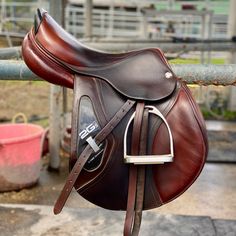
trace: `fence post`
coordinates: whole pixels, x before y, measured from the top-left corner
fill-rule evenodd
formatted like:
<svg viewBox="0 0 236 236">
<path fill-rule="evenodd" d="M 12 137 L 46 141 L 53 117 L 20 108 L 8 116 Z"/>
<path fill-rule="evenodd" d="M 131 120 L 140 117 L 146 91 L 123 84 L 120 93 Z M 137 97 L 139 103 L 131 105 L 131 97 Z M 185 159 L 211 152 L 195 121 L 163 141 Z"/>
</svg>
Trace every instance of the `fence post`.
<svg viewBox="0 0 236 236">
<path fill-rule="evenodd" d="M 234 0 L 230 0 L 229 12 L 228 25 L 228 35 L 229 37 L 236 36 L 236 17 L 235 13 L 236 5 L 236 1 Z M 236 87 L 231 86 L 230 90 L 229 105 L 229 109 L 232 110 L 236 111 Z M 233 51 L 230 56 L 230 63 L 235 64 L 236 64 L 236 52 L 234 51 Z"/>
<path fill-rule="evenodd" d="M 60 118 L 61 114 L 60 103 L 60 99 L 61 92 L 62 90 L 60 86 L 52 85 L 50 85 L 50 107 L 49 128 L 49 150 L 50 158 L 49 169 L 55 170 L 59 169 L 60 165 L 60 158 L 59 154 L 60 150 L 60 141 L 61 135 Z M 51 15 L 58 23 L 62 25 L 63 21 L 63 0 L 50 0 L 49 10 Z"/>
<path fill-rule="evenodd" d="M 92 0 L 86 0 L 85 3 L 85 36 L 86 38 L 90 38 L 92 35 L 92 9 L 93 5 Z"/>
<path fill-rule="evenodd" d="M 174 4 L 175 4 L 175 0 L 168 0 L 168 10 L 173 10 Z"/>
<path fill-rule="evenodd" d="M 109 26 L 108 31 L 106 36 L 110 38 L 114 37 L 113 36 L 114 20 L 114 3 L 113 0 L 110 4 L 109 9 Z"/>
</svg>

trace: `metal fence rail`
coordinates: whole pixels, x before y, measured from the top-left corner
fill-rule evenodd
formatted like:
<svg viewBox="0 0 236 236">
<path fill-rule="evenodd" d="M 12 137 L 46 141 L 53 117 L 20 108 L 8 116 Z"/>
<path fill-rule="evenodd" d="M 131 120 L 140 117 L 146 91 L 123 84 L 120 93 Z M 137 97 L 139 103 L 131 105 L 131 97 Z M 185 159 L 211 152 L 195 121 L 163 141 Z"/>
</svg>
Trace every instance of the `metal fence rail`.
<svg viewBox="0 0 236 236">
<path fill-rule="evenodd" d="M 209 40 L 192 42 L 179 42 L 175 43 L 170 41 L 164 42 L 165 41 L 145 40 L 130 40 L 120 39 L 118 40 L 92 40 L 94 41 L 88 40 L 81 40 L 86 46 L 97 49 L 97 50 L 101 50 L 109 52 L 117 52 L 133 50 L 143 48 L 151 47 L 155 48 L 157 47 L 161 49 L 164 53 L 185 53 L 191 51 L 208 52 L 206 51 L 226 52 L 230 51 L 231 52 L 236 52 L 236 42 L 228 40 L 222 40 L 217 42 L 213 40 Z M 11 47 L 9 48 L 0 48 L 0 60 L 11 59 L 19 58 L 21 54 L 21 47 Z"/>
<path fill-rule="evenodd" d="M 227 41 L 223 42 L 224 41 L 218 42 L 210 42 L 205 41 L 199 42 L 191 42 L 193 43 L 186 42 L 172 43 L 174 42 L 148 41 L 143 41 L 133 40 L 123 41 L 121 40 L 117 41 L 101 40 L 97 42 L 92 41 L 88 41 L 84 43 L 90 47 L 95 48 L 99 50 L 111 51 L 111 48 L 114 52 L 121 51 L 125 51 L 138 49 L 146 47 L 157 47 L 161 48 L 163 52 L 168 53 L 166 52 L 173 53 L 179 52 L 200 51 L 202 52 L 207 51 L 236 51 L 236 43 Z"/>
<path fill-rule="evenodd" d="M 40 7 L 47 9 L 49 8 L 49 4 L 45 1 L 41 1 L 40 0 L 36 1 L 29 2 L 19 1 L 1 1 L 0 6 L 0 31 L 1 35 L 8 36 L 24 37 L 25 33 L 29 30 L 33 23 L 34 18 L 35 10 Z"/>
<path fill-rule="evenodd" d="M 180 77 L 185 81 L 192 84 L 192 83 L 200 85 L 221 85 L 225 86 L 230 85 L 236 85 L 236 65 L 234 64 L 222 65 L 202 64 L 196 65 L 186 64 L 188 65 L 172 65 L 172 68 L 176 75 Z"/>
<path fill-rule="evenodd" d="M 140 38 L 147 37 L 149 32 L 151 37 L 156 38 L 163 36 L 167 36 L 165 32 L 168 26 L 168 22 L 173 22 L 177 31 L 173 34 L 176 36 L 180 35 L 185 37 L 204 38 L 210 36 L 211 32 L 213 37 L 222 38 L 227 38 L 227 14 L 223 11 L 215 11 L 218 8 L 222 8 L 227 9 L 229 3 L 224 1 L 218 1 L 209 5 L 208 10 L 202 11 L 202 7 L 195 11 L 192 10 L 189 15 L 186 11 L 181 12 L 181 6 L 184 2 L 177 2 L 173 5 L 177 6 L 172 8 L 171 12 L 168 12 L 167 1 L 158 1 L 158 5 L 153 1 L 149 1 L 159 6 L 160 7 L 153 16 L 149 16 L 145 18 L 146 23 L 143 25 L 144 16 L 142 12 L 143 7 L 148 5 L 146 1 L 132 1 L 130 5 L 137 10 L 133 12 L 128 12 L 122 8 L 111 7 L 107 4 L 105 9 L 98 9 L 94 8 L 92 12 L 93 36 L 100 37 L 142 37 Z M 0 8 L 0 31 L 1 35 L 23 37 L 32 25 L 35 9 L 42 7 L 49 10 L 49 4 L 45 1 L 38 0 L 33 2 L 13 1 L 2 1 Z M 83 36 L 86 28 L 85 21 L 86 16 L 84 6 L 77 6 L 73 4 L 67 4 L 65 15 L 66 22 L 65 28 L 76 37 Z M 196 1 L 190 3 L 198 6 L 207 5 Z M 215 14 L 210 14 L 211 21 L 206 20 L 213 9 Z M 204 27 L 204 22 L 209 26 L 209 30 Z M 122 6 L 129 5 L 129 4 L 126 0 Z"/>
<path fill-rule="evenodd" d="M 227 15 L 214 15 L 212 10 L 195 10 L 186 11 L 188 10 L 181 11 L 181 7 L 177 10 L 154 9 L 151 15 L 150 11 L 147 15 L 143 13 L 144 8 L 141 5 L 141 1 L 140 1 L 132 6 L 137 10 L 130 12 L 128 12 L 121 8 L 115 7 L 115 4 L 108 7 L 108 4 L 106 9 L 93 9 L 92 14 L 93 36 L 114 38 L 118 37 L 145 38 L 151 37 L 152 38 L 168 37 L 171 35 L 167 31 L 168 25 L 171 21 L 174 26 L 174 31 L 171 36 L 176 36 L 196 38 L 227 38 Z M 68 4 L 65 13 L 66 22 L 65 29 L 76 37 L 80 37 L 84 35 L 85 29 L 85 7 Z"/>
<path fill-rule="evenodd" d="M 192 84 L 192 83 L 202 85 L 221 85 L 225 86 L 230 85 L 236 85 L 236 64 L 220 65 L 201 65 L 203 64 L 195 65 L 183 65 L 173 64 L 172 68 L 175 74 L 187 83 Z M 42 80 L 38 76 L 31 72 L 25 64 L 24 61 L 18 60 L 0 60 L 0 80 L 11 80 L 24 81 L 31 80 L 31 81 L 38 80 Z"/>
</svg>

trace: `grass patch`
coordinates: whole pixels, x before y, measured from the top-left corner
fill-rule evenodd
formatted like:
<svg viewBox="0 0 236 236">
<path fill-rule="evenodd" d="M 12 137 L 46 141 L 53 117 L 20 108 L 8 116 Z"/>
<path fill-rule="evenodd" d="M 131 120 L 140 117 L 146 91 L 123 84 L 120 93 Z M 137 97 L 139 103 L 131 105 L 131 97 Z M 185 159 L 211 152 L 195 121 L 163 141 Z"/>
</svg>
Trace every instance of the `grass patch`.
<svg viewBox="0 0 236 236">
<path fill-rule="evenodd" d="M 203 107 L 201 109 L 204 119 L 209 120 L 216 120 L 214 119 L 218 120 L 231 121 L 236 121 L 236 111 L 225 110 L 221 112 L 215 109 L 214 109 L 211 111 L 210 112 L 207 108 Z"/>
<path fill-rule="evenodd" d="M 173 59 L 168 61 L 172 64 L 201 64 L 200 59 L 196 58 L 186 58 L 188 59 L 182 58 L 176 58 L 178 59 Z M 223 58 L 211 58 L 211 59 L 210 63 L 213 64 L 220 65 L 225 64 L 225 59 Z"/>
</svg>

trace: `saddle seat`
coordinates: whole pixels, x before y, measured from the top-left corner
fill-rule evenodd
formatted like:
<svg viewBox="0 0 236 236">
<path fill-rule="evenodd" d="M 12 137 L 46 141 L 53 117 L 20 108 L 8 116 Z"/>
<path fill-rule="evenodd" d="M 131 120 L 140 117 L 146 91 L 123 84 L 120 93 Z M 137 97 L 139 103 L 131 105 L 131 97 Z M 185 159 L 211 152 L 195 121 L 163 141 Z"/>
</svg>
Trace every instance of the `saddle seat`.
<svg viewBox="0 0 236 236">
<path fill-rule="evenodd" d="M 164 98 L 172 93 L 176 86 L 176 80 L 174 75 L 161 51 L 156 48 L 150 48 L 127 52 L 125 53 L 107 53 L 89 48 L 76 40 L 73 36 L 68 33 L 44 10 L 40 10 L 38 9 L 36 13 L 34 30 L 31 31 L 31 40 L 35 40 L 35 42 L 45 56 L 52 60 L 62 68 L 64 68 L 72 74 L 87 75 L 102 79 L 106 81 L 113 86 L 116 90 L 130 98 L 142 100 L 158 100 Z M 61 81 L 55 81 L 55 75 L 53 83 L 69 87 L 68 84 Z M 168 80 L 163 84 L 163 79 Z M 34 71 L 37 75 L 37 67 Z M 26 65 L 27 63 L 28 55 L 26 59 Z M 42 77 L 42 72 L 40 72 L 40 76 Z M 32 65 L 28 67 L 32 69 Z M 45 78 L 47 80 L 51 79 Z"/>
<path fill-rule="evenodd" d="M 93 68 L 106 66 L 124 59 L 129 55 L 137 52 L 118 53 L 116 54 L 107 53 L 89 48 L 77 40 L 71 35 L 67 32 L 44 10 L 37 9 L 37 14 L 35 18 L 35 24 L 34 31 L 36 40 L 55 57 L 64 62 L 76 66 L 80 70 L 86 70 L 86 68 Z"/>
</svg>

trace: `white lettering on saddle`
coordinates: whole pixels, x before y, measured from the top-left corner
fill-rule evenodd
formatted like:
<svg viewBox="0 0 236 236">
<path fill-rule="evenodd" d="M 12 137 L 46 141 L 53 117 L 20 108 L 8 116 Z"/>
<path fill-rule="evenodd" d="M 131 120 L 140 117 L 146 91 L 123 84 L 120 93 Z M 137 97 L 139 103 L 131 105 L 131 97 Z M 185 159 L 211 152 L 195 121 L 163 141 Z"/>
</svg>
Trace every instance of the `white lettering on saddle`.
<svg viewBox="0 0 236 236">
<path fill-rule="evenodd" d="M 83 130 L 79 133 L 80 138 L 82 139 L 86 138 L 89 134 L 98 128 L 98 123 L 97 125 L 96 121 L 93 122 L 89 125 Z"/>
</svg>

